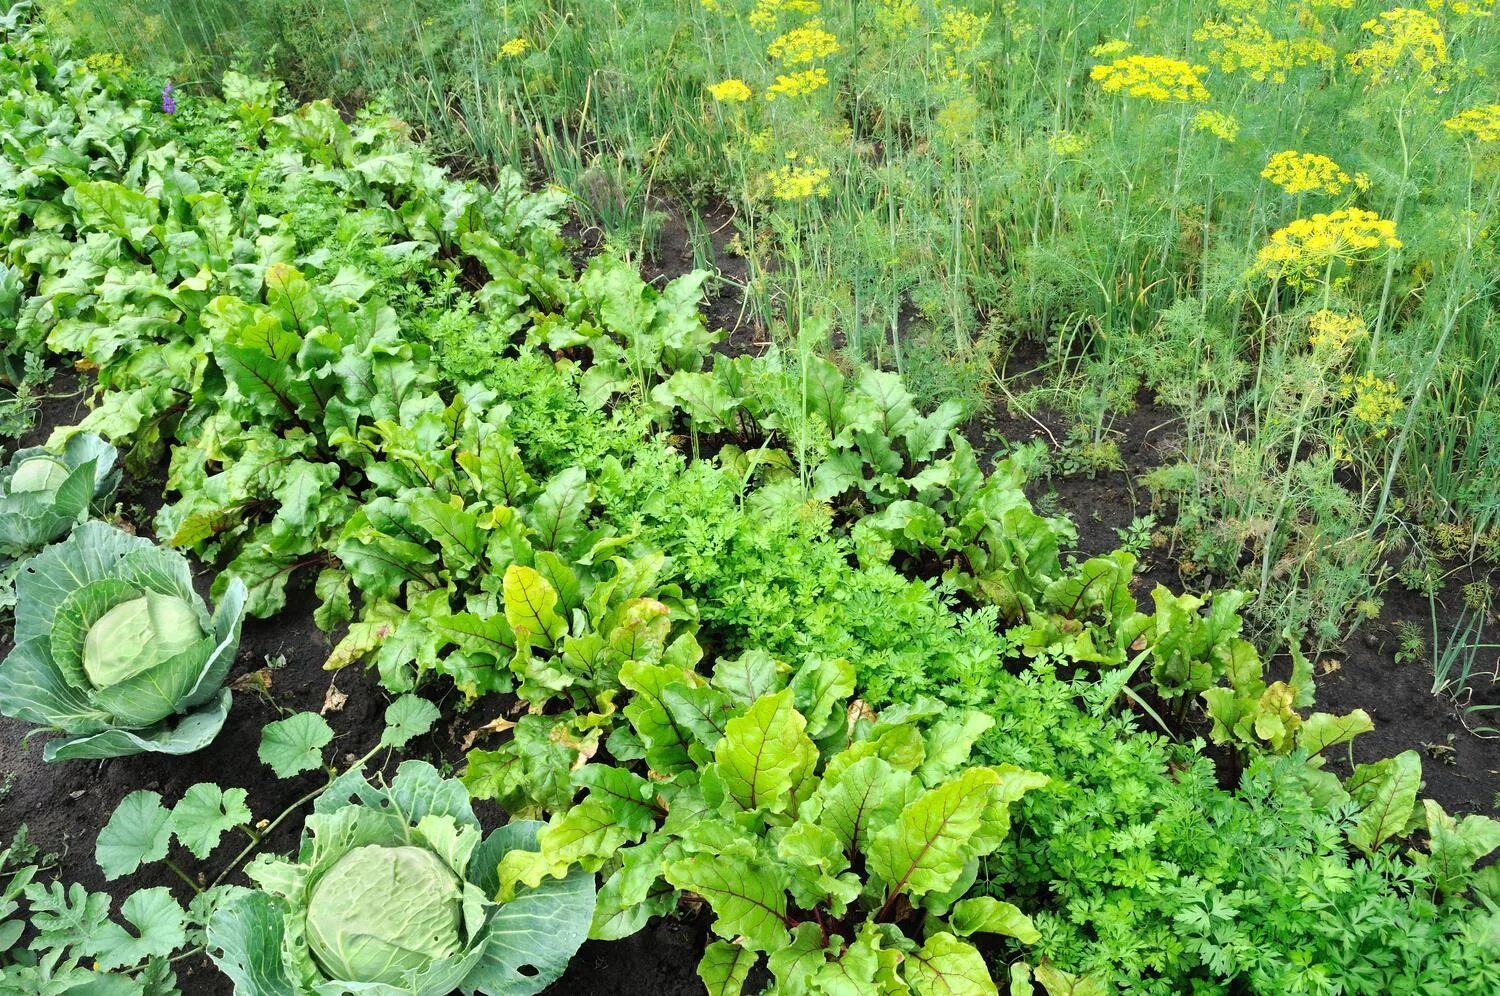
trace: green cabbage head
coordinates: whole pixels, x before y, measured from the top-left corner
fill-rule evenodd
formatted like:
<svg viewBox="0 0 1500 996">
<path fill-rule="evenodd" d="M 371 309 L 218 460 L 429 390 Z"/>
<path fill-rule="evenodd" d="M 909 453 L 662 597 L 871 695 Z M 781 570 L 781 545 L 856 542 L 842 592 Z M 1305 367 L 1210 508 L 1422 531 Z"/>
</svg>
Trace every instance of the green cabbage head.
<svg viewBox="0 0 1500 996">
<path fill-rule="evenodd" d="M 84 641 L 83 664 L 86 677 L 95 688 L 112 687 L 153 669 L 179 654 L 190 650 L 206 635 L 200 625 L 198 610 L 192 602 L 182 597 L 148 590 L 138 596 L 114 605 L 89 627 Z"/>
<path fill-rule="evenodd" d="M 15 648 L 0 666 L 0 712 L 68 734 L 47 742 L 45 760 L 110 757 L 143 752 L 186 753 L 205 747 L 223 726 L 231 700 L 224 683 L 238 646 L 246 593 L 243 584 L 233 578 L 212 617 L 196 594 L 187 562 L 181 555 L 98 521 L 90 521 L 22 565 L 16 584 Z"/>
<path fill-rule="evenodd" d="M 69 468 L 59 459 L 49 454 L 41 454 L 20 460 L 15 466 L 9 481 L 8 494 L 35 494 L 41 492 L 55 493 L 66 480 L 69 475 Z"/>
<path fill-rule="evenodd" d="M 431 850 L 413 845 L 389 846 L 373 844 L 355 848 L 340 857 L 310 890 L 307 914 L 307 941 L 312 958 L 328 978 L 399 985 L 407 975 L 425 971 L 431 963 L 454 956 L 463 949 L 463 881 Z"/>
<path fill-rule="evenodd" d="M 497 902 L 499 861 L 511 850 L 536 850 L 540 823 L 517 821 L 483 836 L 461 781 L 444 778 L 426 762 L 406 761 L 389 783 L 370 784 L 357 769 L 340 777 L 319 799 L 307 820 L 296 860 L 262 855 L 245 869 L 261 889 L 241 894 L 215 911 L 207 926 L 208 952 L 242 996 L 446 996 L 454 992 L 492 996 L 532 996 L 559 977 L 588 933 L 595 903 L 593 875 L 578 869 L 564 879 L 550 879 L 504 903 Z"/>
<path fill-rule="evenodd" d="M 116 450 L 94 433 L 78 433 L 68 438 L 60 451 L 37 447 L 18 450 L 0 472 L 0 556 L 20 558 L 62 535 L 91 510 L 101 514 L 112 499 L 119 477 Z"/>
<path fill-rule="evenodd" d="M 13 582 L 23 559 L 64 534 L 91 513 L 102 514 L 112 500 L 119 476 L 116 450 L 93 433 L 78 433 L 70 437 L 60 451 L 36 447 L 18 450 L 0 470 L 0 608 L 14 604 Z"/>
</svg>

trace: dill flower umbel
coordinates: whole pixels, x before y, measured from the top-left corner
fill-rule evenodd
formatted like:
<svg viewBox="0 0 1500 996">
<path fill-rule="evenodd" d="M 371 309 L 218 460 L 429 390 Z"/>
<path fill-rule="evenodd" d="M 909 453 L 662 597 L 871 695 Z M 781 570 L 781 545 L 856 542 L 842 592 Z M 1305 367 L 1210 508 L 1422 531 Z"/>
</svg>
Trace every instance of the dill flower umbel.
<svg viewBox="0 0 1500 996">
<path fill-rule="evenodd" d="M 915 0 L 877 0 L 875 12 L 876 21 L 887 36 L 891 38 L 899 38 L 907 33 L 921 21 L 921 9 Z"/>
<path fill-rule="evenodd" d="M 1493 16 L 1496 0 L 1446 0 L 1426 0 L 1426 5 L 1430 10 L 1437 11 L 1445 8 L 1456 16 L 1480 18 Z"/>
<path fill-rule="evenodd" d="M 128 78 L 131 71 L 123 56 L 116 52 L 103 52 L 89 54 L 84 60 L 86 68 L 100 76 L 111 76 L 121 79 Z"/>
<path fill-rule="evenodd" d="M 1089 55 L 1094 58 L 1101 59 L 1117 56 L 1129 50 L 1131 43 L 1125 40 L 1113 39 L 1096 45 L 1089 49 Z"/>
<path fill-rule="evenodd" d="M 1396 238 L 1394 221 L 1380 218 L 1375 212 L 1356 208 L 1348 208 L 1296 220 L 1273 233 L 1267 245 L 1260 250 L 1252 273 L 1283 280 L 1295 287 L 1308 290 L 1316 286 L 1330 266 L 1337 260 L 1350 264 L 1374 258 L 1386 249 L 1401 247 L 1402 243 Z"/>
<path fill-rule="evenodd" d="M 981 16 L 967 10 L 952 9 L 943 11 L 939 31 L 939 38 L 932 46 L 934 54 L 942 58 L 944 73 L 949 79 L 961 82 L 968 81 L 967 63 L 969 58 L 979 47 L 989 16 Z"/>
<path fill-rule="evenodd" d="M 768 89 L 766 96 L 767 101 L 775 100 L 779 97 L 797 97 L 811 93 L 827 85 L 829 81 L 825 70 L 821 67 L 816 67 L 789 74 L 778 74 L 775 82 Z"/>
<path fill-rule="evenodd" d="M 767 32 L 773 30 L 776 26 L 778 18 L 783 13 L 793 14 L 816 15 L 820 10 L 820 4 L 815 0 L 758 0 L 748 16 L 749 24 L 758 32 Z"/>
<path fill-rule="evenodd" d="M 1209 63 L 1227 74 L 1244 72 L 1257 81 L 1270 81 L 1277 84 L 1286 83 L 1288 71 L 1299 67 L 1320 64 L 1333 56 L 1333 50 L 1320 40 L 1306 35 L 1284 38 L 1276 36 L 1252 16 L 1232 15 L 1226 21 L 1208 21 L 1192 33 L 1194 41 L 1211 43 L 1206 57 Z"/>
<path fill-rule="evenodd" d="M 1082 152 L 1086 146 L 1086 141 L 1080 136 L 1068 131 L 1058 131 L 1048 136 L 1047 145 L 1054 154 L 1062 158 L 1074 156 Z"/>
<path fill-rule="evenodd" d="M 945 105 L 936 116 L 937 131 L 943 138 L 957 146 L 967 148 L 975 141 L 975 133 L 980 113 L 980 108 L 976 100 L 967 93 Z"/>
<path fill-rule="evenodd" d="M 796 152 L 787 153 L 787 162 L 782 167 L 766 174 L 773 199 L 784 201 L 800 201 L 816 196 L 825 196 L 831 192 L 830 178 L 832 172 L 810 156 L 799 156 Z"/>
<path fill-rule="evenodd" d="M 749 100 L 752 94 L 750 88 L 743 80 L 736 78 L 730 78 L 708 87 L 709 92 L 715 101 L 726 103 L 742 102 Z"/>
<path fill-rule="evenodd" d="M 1091 71 L 1091 79 L 1101 83 L 1102 88 L 1109 93 L 1122 92 L 1159 101 L 1202 102 L 1208 100 L 1210 95 L 1199 78 L 1207 72 L 1206 67 L 1163 56 L 1137 54 L 1124 57 L 1109 64 L 1095 65 Z"/>
<path fill-rule="evenodd" d="M 1401 76 L 1403 68 L 1409 63 L 1415 66 L 1421 78 L 1430 79 L 1437 67 L 1448 63 L 1447 47 L 1441 24 L 1431 14 L 1412 8 L 1395 8 L 1364 22 L 1360 27 L 1374 36 L 1368 45 L 1345 56 L 1355 74 L 1368 74 L 1371 84 L 1378 84 Z"/>
<path fill-rule="evenodd" d="M 963 9 L 950 9 L 943 12 L 940 31 L 943 42 L 950 50 L 961 53 L 971 51 L 977 47 L 981 39 L 988 18 Z"/>
<path fill-rule="evenodd" d="M 1500 104 L 1491 104 L 1469 109 L 1443 122 L 1446 128 L 1458 133 L 1471 135 L 1476 142 L 1489 142 L 1500 141 Z"/>
<path fill-rule="evenodd" d="M 530 49 L 530 44 L 526 38 L 517 36 L 504 43 L 500 49 L 500 57 L 505 58 L 515 58 L 525 54 Z"/>
<path fill-rule="evenodd" d="M 1192 126 L 1195 131 L 1205 131 L 1227 142 L 1234 142 L 1239 134 L 1240 123 L 1232 116 L 1222 112 L 1211 110 L 1200 110 L 1194 117 Z"/>
<path fill-rule="evenodd" d="M 1365 322 L 1356 314 L 1343 315 L 1328 309 L 1320 309 L 1308 317 L 1309 335 L 1309 344 L 1314 350 L 1329 353 L 1341 353 L 1347 345 L 1363 336 L 1366 331 Z"/>
<path fill-rule="evenodd" d="M 824 29 L 820 20 L 813 20 L 807 24 L 787 32 L 772 40 L 766 51 L 771 59 L 792 66 L 813 62 L 827 57 L 839 51 L 840 47 L 836 37 Z"/>
<path fill-rule="evenodd" d="M 1367 371 L 1356 379 L 1347 374 L 1341 377 L 1340 397 L 1353 400 L 1349 410 L 1350 417 L 1369 429 L 1374 438 L 1383 438 L 1394 424 L 1395 418 L 1404 408 L 1404 402 L 1394 380 L 1379 377 Z"/>
<path fill-rule="evenodd" d="M 1273 154 L 1260 176 L 1274 183 L 1289 194 L 1299 194 L 1309 192 L 1319 192 L 1331 195 L 1341 194 L 1350 182 L 1350 176 L 1328 157 L 1313 153 L 1300 153 L 1293 150 L 1287 150 Z"/>
</svg>

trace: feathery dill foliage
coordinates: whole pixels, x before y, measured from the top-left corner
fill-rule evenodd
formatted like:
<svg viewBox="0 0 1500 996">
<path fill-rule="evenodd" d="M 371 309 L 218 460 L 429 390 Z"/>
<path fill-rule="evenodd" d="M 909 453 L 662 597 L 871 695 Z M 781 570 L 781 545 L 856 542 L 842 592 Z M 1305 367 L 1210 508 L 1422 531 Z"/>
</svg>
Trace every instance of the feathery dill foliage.
<svg viewBox="0 0 1500 996">
<path fill-rule="evenodd" d="M 714 252 L 695 210 L 714 201 L 733 207 L 749 308 L 775 330 L 826 318 L 843 348 L 902 372 L 920 393 L 976 403 L 1023 339 L 1045 346 L 1048 376 L 1014 398 L 1073 418 L 1079 436 L 1100 447 L 1143 386 L 1184 411 L 1176 471 L 1158 480 L 1183 501 L 1176 536 L 1205 578 L 1257 587 L 1262 634 L 1291 627 L 1333 641 L 1355 623 L 1393 523 L 1460 526 L 1492 549 L 1500 545 L 1500 309 L 1500 120 L 1492 68 L 1500 64 L 1500 19 L 1491 0 L 1212 0 L 1150 0 L 1132 5 L 1020 0 L 612 0 L 576 5 L 550 0 L 264 0 L 59 0 L 46 6 L 59 28 L 138 64 L 165 62 L 175 74 L 270 57 L 295 90 L 385 103 L 452 149 L 543 174 L 576 197 L 580 214 L 633 257 L 650 256 L 662 222 L 657 195 L 668 190 L 684 200 L 698 257 Z M 1380 439 L 1343 439 L 1342 375 L 1392 380 L 1405 405 Z M 1320 309 L 1357 317 L 1367 330 L 1327 369 L 1304 334 L 1266 350 L 1279 330 L 1301 328 Z M 1282 365 L 1318 386 L 1284 410 Z"/>
</svg>

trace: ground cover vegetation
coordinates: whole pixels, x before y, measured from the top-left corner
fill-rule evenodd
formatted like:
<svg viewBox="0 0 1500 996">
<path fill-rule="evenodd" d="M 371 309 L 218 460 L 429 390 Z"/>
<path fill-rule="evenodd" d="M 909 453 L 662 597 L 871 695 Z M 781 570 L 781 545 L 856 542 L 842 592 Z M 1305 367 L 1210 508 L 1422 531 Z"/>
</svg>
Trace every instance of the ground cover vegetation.
<svg viewBox="0 0 1500 996">
<path fill-rule="evenodd" d="M 1078 554 L 1074 522 L 1033 506 L 1024 488 L 1039 452 L 1023 447 L 987 469 L 961 431 L 964 401 L 915 390 L 901 373 L 823 351 L 848 318 L 790 297 L 786 340 L 759 355 L 724 355 L 700 311 L 707 272 L 649 285 L 626 252 L 573 261 L 561 234 L 568 197 L 501 164 L 484 182 L 455 179 L 378 103 L 343 114 L 326 100 L 298 105 L 268 78 L 231 71 L 214 88 L 167 79 L 120 55 L 73 53 L 29 5 L 0 24 L 4 366 L 20 397 L 59 363 L 79 373 L 93 396 L 89 413 L 10 465 L 4 501 L 49 502 L 66 536 L 17 568 L 12 651 L 0 668 L 0 710 L 39 728 L 50 760 L 189 749 L 218 730 L 240 617 L 272 618 L 303 602 L 333 640 L 328 669 L 370 668 L 391 698 L 378 744 L 362 757 L 331 758 L 328 721 L 307 711 L 268 723 L 252 753 L 281 779 L 324 769 L 328 781 L 268 819 L 230 771 L 172 797 L 142 786 L 99 828 L 93 858 L 110 882 L 162 863 L 182 882 L 111 895 L 68 886 L 24 831 L 0 857 L 0 981 L 35 992 L 175 993 L 177 960 L 203 952 L 244 992 L 540 992 L 585 938 L 621 939 L 685 905 L 706 904 L 715 922 L 698 973 L 713 993 L 769 983 L 779 993 L 1482 993 L 1496 988 L 1499 823 L 1422 800 L 1422 758 L 1412 750 L 1346 770 L 1334 761 L 1372 718 L 1316 711 L 1315 673 L 1289 617 L 1287 654 L 1263 655 L 1243 591 L 1134 593 L 1135 553 Z M 1286 295 L 1314 282 L 1325 307 L 1296 321 L 1337 337 L 1329 261 L 1293 270 L 1327 225 L 1364 253 L 1393 250 L 1387 219 L 1340 208 L 1268 242 Z M 453 772 L 407 758 L 389 779 L 368 766 L 400 756 L 441 718 L 436 696 L 483 719 L 488 735 Z M 822 90 L 837 39 L 809 27 L 768 49 L 788 70 L 765 91 L 781 104 Z M 1203 87 L 1193 66 L 1121 57 L 1096 76 L 1105 92 Z M 805 220 L 832 184 L 832 168 L 799 152 L 766 180 Z M 149 516 L 108 506 L 114 463 L 163 497 Z M 1338 165 L 1287 157 L 1268 170 L 1292 183 L 1340 184 Z M 279 823 L 306 816 L 296 855 L 256 854 Z M 1230 773 L 1225 788 L 1203 742 L 1174 735 L 1201 718 Z M 777 250 L 818 270 L 819 251 L 783 227 Z M 811 4 L 760 4 L 747 23 L 810 13 Z M 496 801 L 512 822 L 484 831 L 471 803 Z M 955 83 L 977 70 L 957 48 L 940 63 Z M 208 863 L 226 833 L 249 840 L 225 865 Z M 200 564 L 212 619 L 185 559 Z"/>
<path fill-rule="evenodd" d="M 627 0 L 581 5 L 539 0 L 428 2 L 277 0 L 249 12 L 217 0 L 133 0 L 123 22 L 109 3 L 54 4 L 60 20 L 100 50 L 153 53 L 205 70 L 267 57 L 295 85 L 350 102 L 383 99 L 451 150 L 522 170 L 539 166 L 629 260 L 649 258 L 671 216 L 662 194 L 677 197 L 691 251 L 707 265 L 727 253 L 743 260 L 745 308 L 773 329 L 820 315 L 849 354 L 901 372 L 921 398 L 980 404 L 993 387 L 1019 409 L 1055 413 L 1069 462 L 1085 469 L 1116 465 L 1125 416 L 1147 389 L 1176 410 L 1171 442 L 1148 484 L 1175 511 L 1162 532 L 1189 584 L 1255 589 L 1248 616 L 1259 640 L 1274 644 L 1286 628 L 1326 649 L 1378 613 L 1386 585 L 1432 586 L 1466 562 L 1494 566 L 1500 547 L 1496 438 L 1496 108 L 1493 75 L 1500 53 L 1493 3 L 1433 1 L 1389 8 L 1369 0 L 1106 4 L 947 0 Z M 1494 594 L 1481 583 L 1466 598 L 1490 611 Z"/>
</svg>

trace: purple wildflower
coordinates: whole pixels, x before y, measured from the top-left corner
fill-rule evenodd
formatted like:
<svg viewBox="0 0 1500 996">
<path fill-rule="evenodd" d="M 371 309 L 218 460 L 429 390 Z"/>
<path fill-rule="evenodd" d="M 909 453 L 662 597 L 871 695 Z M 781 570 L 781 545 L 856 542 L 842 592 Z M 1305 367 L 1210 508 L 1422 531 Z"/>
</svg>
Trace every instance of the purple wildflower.
<svg viewBox="0 0 1500 996">
<path fill-rule="evenodd" d="M 163 113 L 170 115 L 175 114 L 177 109 L 176 99 L 173 95 L 173 87 L 169 79 L 162 90 L 162 95 L 161 106 Z"/>
</svg>

